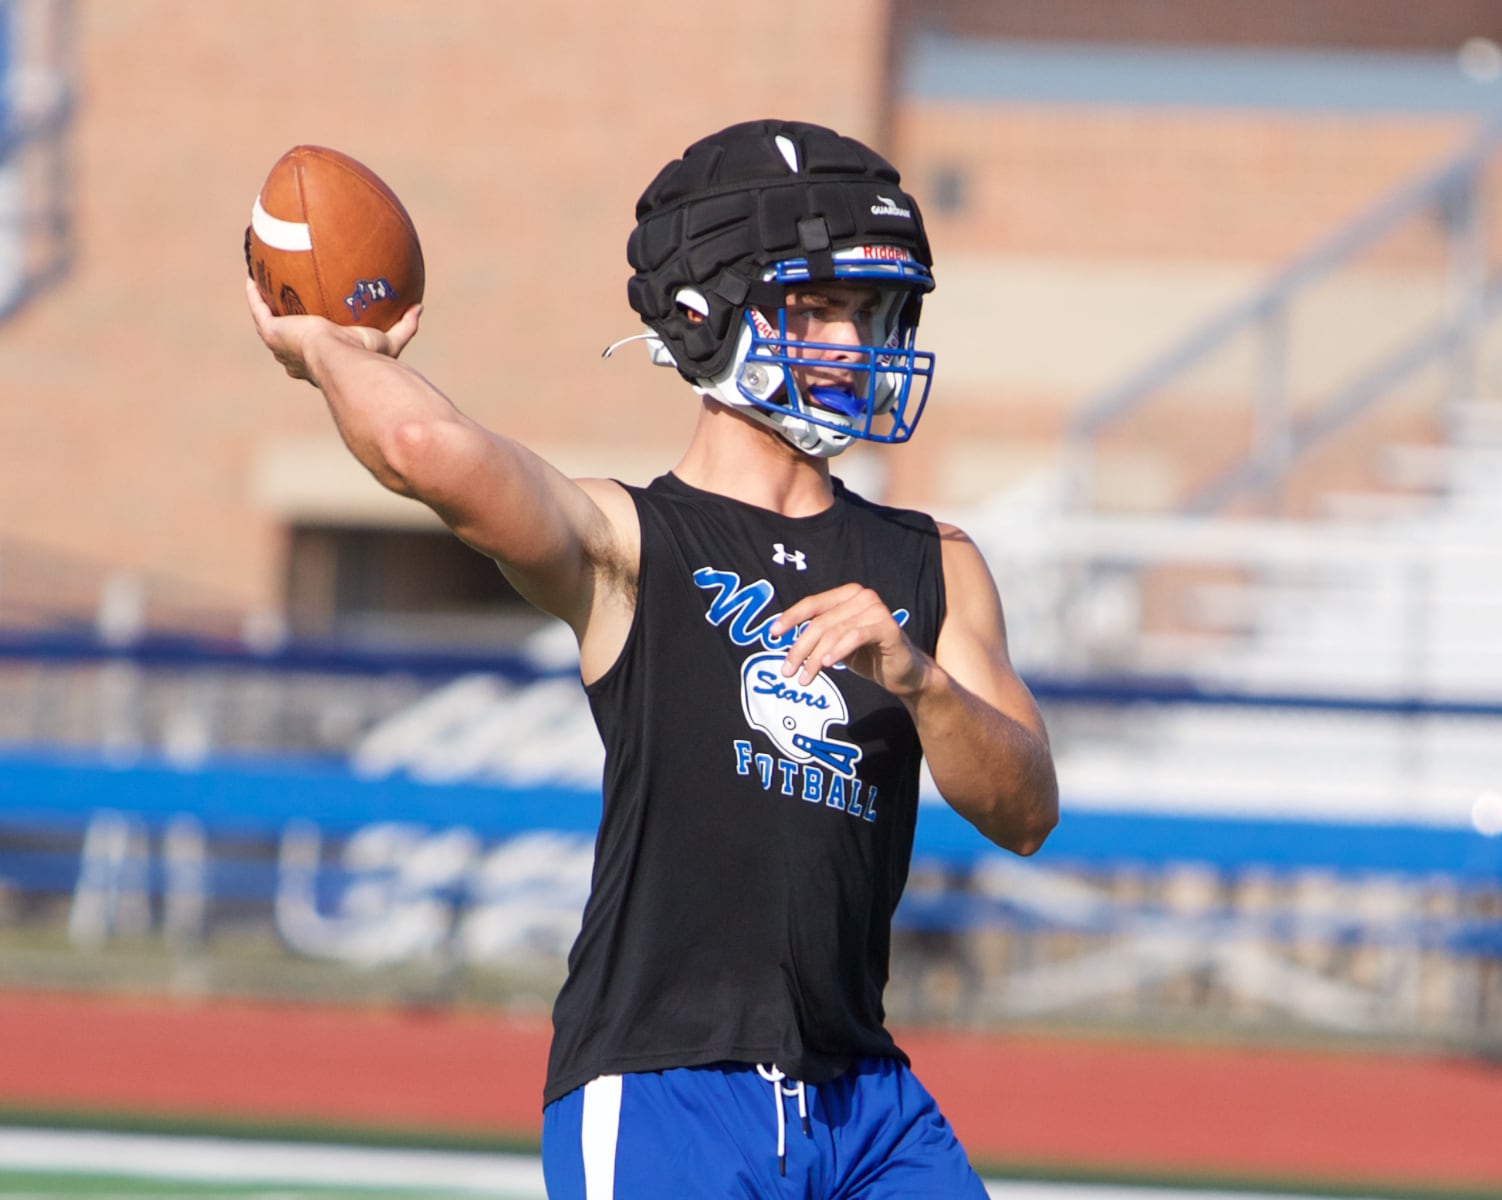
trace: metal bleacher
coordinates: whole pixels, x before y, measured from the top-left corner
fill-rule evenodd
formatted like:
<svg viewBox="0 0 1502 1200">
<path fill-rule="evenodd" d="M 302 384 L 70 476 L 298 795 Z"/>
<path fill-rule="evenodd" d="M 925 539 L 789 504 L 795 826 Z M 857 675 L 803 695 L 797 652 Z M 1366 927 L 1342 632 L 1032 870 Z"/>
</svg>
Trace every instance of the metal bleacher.
<svg viewBox="0 0 1502 1200">
<path fill-rule="evenodd" d="M 12 0 L 0 6 L 0 323 L 66 276 L 72 263 L 74 242 L 69 201 L 71 168 L 69 140 L 75 105 L 72 50 L 73 0 Z"/>
<path fill-rule="evenodd" d="M 913 879 L 898 920 L 892 1011 L 907 1018 L 1122 1020 L 1309 1029 L 1496 1045 L 1502 993 L 1502 551 L 1494 532 L 1502 497 L 1502 403 L 1491 392 L 1496 284 L 1484 246 L 1486 189 L 1500 140 L 1490 127 L 1453 161 L 1398 190 L 1083 410 L 1057 467 L 952 519 L 976 536 L 1002 583 L 1015 659 L 1046 709 L 1063 786 L 1065 818 L 1047 848 L 1026 862 L 996 853 L 931 794 L 920 818 Z M 156 585 L 92 576 L 74 564 L 37 566 L 99 600 L 67 621 L 18 620 L 12 549 L 0 640 L 0 968 L 43 979 L 83 970 L 75 957 L 157 939 L 168 986 L 252 987 L 221 950 L 247 929 L 272 930 L 288 961 L 359 967 L 359 988 L 523 974 L 544 992 L 578 919 L 598 805 L 600 754 L 563 630 L 497 653 L 313 644 L 216 616 L 198 626 L 146 619 L 162 609 Z M 1217 405 L 1243 404 L 1253 433 L 1159 511 L 1116 509 L 1102 482 L 1109 453 L 1155 405 L 1188 405 L 1212 385 Z M 1375 274 L 1396 288 L 1417 274 L 1438 301 L 1427 319 L 1381 331 L 1303 376 L 1322 312 Z M 1392 405 L 1409 415 L 1396 438 L 1355 436 Z M 1320 457 L 1349 443 L 1357 471 Z M 64 913 L 57 945 L 33 930 Z"/>
<path fill-rule="evenodd" d="M 960 514 L 1004 580 L 1016 657 L 1048 708 L 1067 809 L 1086 816 L 1092 851 L 1078 855 L 1067 837 L 1025 865 L 992 859 L 975 873 L 971 920 L 1021 924 L 1043 949 L 1012 969 L 993 1005 L 1009 1015 L 1138 1009 L 1187 990 L 1325 1029 L 1371 1032 L 1424 1026 L 1443 992 L 1477 1038 L 1496 1039 L 1498 1000 L 1490 979 L 1502 939 L 1495 912 L 1502 879 L 1502 496 L 1502 395 L 1495 368 L 1499 284 L 1487 245 L 1488 197 L 1502 131 L 1491 125 L 1448 164 L 1400 188 L 1081 410 L 1060 463 L 971 514 Z M 1099 486 L 1112 438 L 1158 406 L 1183 413 L 1206 394 L 1219 404 L 1211 420 L 1252 431 L 1228 456 L 1211 426 L 1187 436 L 1182 451 L 1218 463 L 1159 511 L 1116 511 Z M 1322 330 L 1320 314 L 1376 277 L 1389 291 L 1420 281 L 1434 303 L 1416 322 L 1411 309 L 1353 342 L 1340 320 Z M 1310 361 L 1321 342 L 1338 342 L 1339 367 Z M 1407 414 L 1395 441 L 1379 422 L 1392 407 Z"/>
</svg>

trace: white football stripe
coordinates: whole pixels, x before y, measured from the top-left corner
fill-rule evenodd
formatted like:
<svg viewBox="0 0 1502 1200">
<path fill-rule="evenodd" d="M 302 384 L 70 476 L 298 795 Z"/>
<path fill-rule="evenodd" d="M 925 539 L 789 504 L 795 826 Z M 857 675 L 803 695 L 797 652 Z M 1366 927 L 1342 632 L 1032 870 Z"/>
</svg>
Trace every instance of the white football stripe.
<svg viewBox="0 0 1502 1200">
<path fill-rule="evenodd" d="M 784 135 L 777 135 L 774 139 L 775 144 L 790 168 L 796 174 L 799 170 L 797 148 L 790 138 Z"/>
<path fill-rule="evenodd" d="M 609 1075 L 596 1078 L 585 1085 L 581 1123 L 581 1137 L 584 1165 L 586 1200 L 612 1200 L 615 1196 L 615 1172 L 623 1089 L 623 1081 L 621 1075 Z"/>
<path fill-rule="evenodd" d="M 252 210 L 252 228 L 259 239 L 266 245 L 275 249 L 287 251 L 311 251 L 310 226 L 306 223 L 290 222 L 273 217 L 263 208 L 258 194 Z"/>
</svg>

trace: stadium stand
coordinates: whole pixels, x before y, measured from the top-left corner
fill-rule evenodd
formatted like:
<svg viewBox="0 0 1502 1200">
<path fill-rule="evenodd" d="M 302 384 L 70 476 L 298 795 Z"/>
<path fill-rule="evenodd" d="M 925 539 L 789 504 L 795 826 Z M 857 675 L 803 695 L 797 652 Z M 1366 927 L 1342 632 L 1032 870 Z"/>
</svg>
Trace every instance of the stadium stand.
<svg viewBox="0 0 1502 1200">
<path fill-rule="evenodd" d="M 1496 170 L 1497 133 L 1487 127 L 1439 167 L 1413 172 L 1305 251 L 1279 251 L 1280 268 L 1073 416 L 1055 464 L 973 499 L 954 498 L 945 513 L 977 535 L 1003 585 L 1017 660 L 1047 708 L 1065 790 L 1065 824 L 1035 862 L 1000 858 L 939 804 L 926 811 L 902 920 L 893 1008 L 906 1017 L 992 1023 L 1036 1019 L 1348 1034 L 1493 1048 L 1502 999 L 1501 559 L 1492 530 L 1502 494 L 1494 301 L 1484 192 Z M 0 968 L 3 978 L 206 990 L 430 994 L 538 1003 L 556 977 L 584 895 L 600 757 L 565 646 L 552 628 L 508 649 L 316 636 L 195 584 L 117 569 L 8 537 L 0 585 Z M 51 104 L 0 110 L 0 163 L 40 154 L 64 177 L 69 89 L 53 86 Z M 67 204 L 43 199 L 41 267 L 11 270 L 13 305 L 39 294 L 69 263 Z M 919 102 L 967 77 L 952 69 L 963 47 L 924 35 L 907 78 Z M 1162 80 L 1163 61 L 1114 56 L 1092 80 L 1107 101 Z M 1464 88 L 1429 60 L 1404 86 L 1449 113 Z M 1175 463 L 1160 491 L 1128 486 L 1144 447 Z M 894 121 L 893 139 L 919 141 L 925 115 L 921 103 Z M 1020 60 L 1043 71 L 1029 93 L 1072 72 L 1038 53 Z M 64 22 L 68 4 L 27 6 Z"/>
<path fill-rule="evenodd" d="M 70 135 L 74 111 L 70 0 L 30 0 L 6 5 L 0 16 L 0 323 L 66 276 L 74 253 L 70 201 Z"/>
</svg>

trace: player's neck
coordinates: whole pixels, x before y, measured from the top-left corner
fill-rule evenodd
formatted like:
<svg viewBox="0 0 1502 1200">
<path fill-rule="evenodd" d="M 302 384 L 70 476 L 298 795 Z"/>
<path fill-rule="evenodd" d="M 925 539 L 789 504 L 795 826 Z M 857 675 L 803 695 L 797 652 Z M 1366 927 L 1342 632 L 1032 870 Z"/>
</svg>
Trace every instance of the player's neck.
<svg viewBox="0 0 1502 1200">
<path fill-rule="evenodd" d="M 827 461 L 803 454 L 773 430 L 706 398 L 690 444 L 672 473 L 692 486 L 793 517 L 811 516 L 829 507 L 833 495 Z"/>
</svg>

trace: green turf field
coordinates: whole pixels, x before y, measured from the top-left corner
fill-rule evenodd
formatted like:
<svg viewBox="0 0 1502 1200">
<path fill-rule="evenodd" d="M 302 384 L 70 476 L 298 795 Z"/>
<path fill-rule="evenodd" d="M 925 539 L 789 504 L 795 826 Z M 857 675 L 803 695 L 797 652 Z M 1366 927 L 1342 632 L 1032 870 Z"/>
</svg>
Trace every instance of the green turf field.
<svg viewBox="0 0 1502 1200">
<path fill-rule="evenodd" d="M 51 1200 L 65 1197 L 71 1200 L 206 1200 L 217 1197 L 226 1200 L 416 1200 L 420 1197 L 438 1200 L 483 1197 L 508 1200 L 507 1194 L 496 1192 L 451 1192 L 426 1188 L 415 1190 L 394 1190 L 222 1184 L 205 1182 L 195 1184 L 157 1179 L 122 1179 L 64 1175 L 9 1176 L 0 1171 L 0 1200 Z M 536 1193 L 511 1193 L 515 1200 L 532 1200 Z"/>
<path fill-rule="evenodd" d="M 336 1145 L 253 1139 L 87 1131 L 0 1126 L 0 1200 L 211 1200 L 546 1200 L 540 1160 L 527 1154 Z M 1308 1200 L 1288 1195 L 1274 1197 L 1254 1193 L 1016 1180 L 989 1180 L 986 1187 L 993 1200 Z"/>
</svg>

